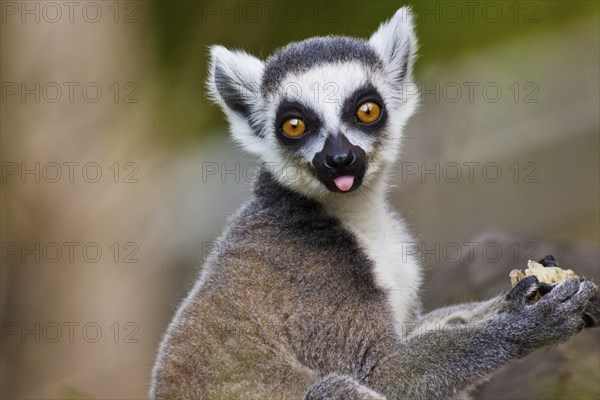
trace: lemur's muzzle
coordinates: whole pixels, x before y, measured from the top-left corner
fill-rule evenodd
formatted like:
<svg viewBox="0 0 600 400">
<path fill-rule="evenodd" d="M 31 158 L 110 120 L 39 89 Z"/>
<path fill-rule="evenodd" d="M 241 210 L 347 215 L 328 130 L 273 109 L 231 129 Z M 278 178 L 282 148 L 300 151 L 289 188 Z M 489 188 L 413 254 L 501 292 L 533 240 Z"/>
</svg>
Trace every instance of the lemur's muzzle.
<svg viewBox="0 0 600 400">
<path fill-rule="evenodd" d="M 337 135 L 329 135 L 326 140 L 323 148 L 320 152 L 316 154 L 312 162 L 317 177 L 330 191 L 337 192 L 348 192 L 354 190 L 360 186 L 366 169 L 366 155 L 363 149 L 354 145 L 341 133 Z"/>
</svg>

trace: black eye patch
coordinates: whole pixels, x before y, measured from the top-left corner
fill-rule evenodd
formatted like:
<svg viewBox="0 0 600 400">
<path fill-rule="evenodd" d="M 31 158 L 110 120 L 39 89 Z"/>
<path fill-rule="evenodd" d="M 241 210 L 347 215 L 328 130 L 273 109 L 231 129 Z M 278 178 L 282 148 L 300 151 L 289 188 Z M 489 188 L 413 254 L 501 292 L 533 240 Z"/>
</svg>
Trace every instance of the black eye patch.
<svg viewBox="0 0 600 400">
<path fill-rule="evenodd" d="M 369 82 L 367 84 L 357 89 L 344 101 L 342 109 L 341 119 L 346 123 L 370 134 L 377 134 L 386 124 L 388 118 L 385 104 L 382 98 L 375 88 Z M 356 117 L 356 112 L 359 107 L 366 102 L 372 102 L 378 105 L 381 110 L 381 114 L 379 118 L 376 122 L 368 124 L 362 122 Z"/>
<path fill-rule="evenodd" d="M 311 108 L 299 102 L 295 101 L 284 100 L 280 104 L 276 113 L 274 129 L 278 140 L 283 144 L 290 147 L 298 147 L 303 145 L 312 134 L 319 131 L 322 125 L 321 120 L 316 112 Z M 301 119 L 305 124 L 305 133 L 302 137 L 296 138 L 291 138 L 285 135 L 282 130 L 282 126 L 285 121 L 292 118 Z"/>
</svg>

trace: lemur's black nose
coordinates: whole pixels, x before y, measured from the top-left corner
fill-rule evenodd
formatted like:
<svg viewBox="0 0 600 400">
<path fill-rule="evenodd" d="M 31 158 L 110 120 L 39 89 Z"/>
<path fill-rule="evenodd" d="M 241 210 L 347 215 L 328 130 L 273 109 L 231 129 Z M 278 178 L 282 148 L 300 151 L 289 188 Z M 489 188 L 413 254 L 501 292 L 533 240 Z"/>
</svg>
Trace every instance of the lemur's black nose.
<svg viewBox="0 0 600 400">
<path fill-rule="evenodd" d="M 336 193 L 347 192 L 357 188 L 361 185 L 366 169 L 366 153 L 361 147 L 352 144 L 344 134 L 340 132 L 337 136 L 332 134 L 328 135 L 323 146 L 322 150 L 316 153 L 312 161 L 316 177 L 331 191 Z"/>
<path fill-rule="evenodd" d="M 356 159 L 356 158 L 352 150 L 349 150 L 345 153 L 342 152 L 333 154 L 327 154 L 324 161 L 326 167 L 333 169 L 337 169 L 341 167 L 346 167 L 352 165 Z"/>
</svg>

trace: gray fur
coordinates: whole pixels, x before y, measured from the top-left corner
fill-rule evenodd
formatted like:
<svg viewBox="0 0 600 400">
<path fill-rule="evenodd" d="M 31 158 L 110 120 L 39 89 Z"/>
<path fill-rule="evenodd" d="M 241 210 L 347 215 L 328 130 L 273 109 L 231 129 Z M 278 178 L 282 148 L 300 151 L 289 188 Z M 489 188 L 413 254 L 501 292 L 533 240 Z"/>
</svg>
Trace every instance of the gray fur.
<svg viewBox="0 0 600 400">
<path fill-rule="evenodd" d="M 420 399 L 449 398 L 480 382 L 511 360 L 525 356 L 535 349 L 567 341 L 582 325 L 581 312 L 593 290 L 591 283 L 572 279 L 557 287 L 536 304 L 527 304 L 526 297 L 533 289 L 529 287 L 508 297 L 500 296 L 488 302 L 449 307 L 414 319 L 416 324 L 441 325 L 432 330 L 413 329 L 404 339 L 395 335 L 385 297 L 374 285 L 369 275 L 370 264 L 349 232 L 344 231 L 339 222 L 324 214 L 320 205 L 278 185 L 267 172 L 262 172 L 253 198 L 229 223 L 229 228 L 218 242 L 224 244 L 208 260 L 202 279 L 195 287 L 170 326 L 155 367 L 152 392 L 152 398 L 273 399 L 376 398 L 374 392 L 389 399 Z M 465 323 L 445 325 L 452 318 L 461 318 Z M 328 378 L 332 373 L 344 378 Z"/>
<path fill-rule="evenodd" d="M 379 68 L 383 67 L 382 61 L 375 51 L 364 40 L 338 36 L 328 36 L 311 38 L 300 42 L 292 43 L 283 48 L 265 61 L 265 72 L 262 82 L 261 87 L 265 95 L 271 93 L 280 86 L 281 81 L 289 74 L 293 72 L 297 73 L 305 71 L 316 66 L 328 63 L 358 61 L 371 68 Z"/>
<path fill-rule="evenodd" d="M 318 183 L 318 191 L 304 191 L 304 184 L 283 183 L 265 167 L 260 173 L 251 199 L 229 220 L 192 291 L 182 303 L 164 337 L 153 372 L 151 399 L 340 399 L 466 399 L 465 393 L 513 360 L 519 359 L 538 349 L 567 341 L 585 325 L 598 325 L 598 290 L 587 280 L 570 279 L 559 284 L 537 302 L 528 301 L 540 286 L 535 278 L 527 278 L 508 293 L 484 302 L 456 305 L 421 315 L 421 303 L 416 294 L 420 280 L 415 262 L 397 260 L 396 245 L 406 229 L 382 201 L 373 212 L 374 203 L 363 199 L 360 193 L 334 194 Z M 410 62 L 416 43 L 408 10 L 402 9 L 371 38 L 370 44 L 338 38 L 316 39 L 292 45 L 266 63 L 264 83 L 271 91 L 291 67 L 308 68 L 322 62 L 360 60 L 366 69 L 384 67 L 392 84 L 410 76 Z M 230 82 L 241 80 L 246 83 L 263 73 L 261 62 L 245 54 L 233 54 L 222 48 L 215 48 L 211 86 L 234 125 L 244 130 L 239 118 L 249 118 L 243 104 L 238 104 Z M 385 146 L 369 149 L 367 167 L 393 143 L 390 128 L 382 127 Z M 382 200 L 385 166 L 375 170 L 371 183 Z M 389 114 L 399 131 L 410 113 L 399 110 Z M 254 136 L 241 140 L 257 152 L 265 145 Z M 238 62 L 241 58 L 253 65 L 247 78 Z M 305 58 L 314 52 L 312 59 L 293 63 L 295 57 Z M 370 45 L 384 57 L 372 57 Z M 260 119 L 259 111 L 253 110 L 250 119 Z"/>
<path fill-rule="evenodd" d="M 357 400 L 385 400 L 385 397 L 374 392 L 350 377 L 333 373 L 326 376 L 319 381 L 312 385 L 309 391 L 305 396 L 305 400 L 334 399 Z"/>
</svg>

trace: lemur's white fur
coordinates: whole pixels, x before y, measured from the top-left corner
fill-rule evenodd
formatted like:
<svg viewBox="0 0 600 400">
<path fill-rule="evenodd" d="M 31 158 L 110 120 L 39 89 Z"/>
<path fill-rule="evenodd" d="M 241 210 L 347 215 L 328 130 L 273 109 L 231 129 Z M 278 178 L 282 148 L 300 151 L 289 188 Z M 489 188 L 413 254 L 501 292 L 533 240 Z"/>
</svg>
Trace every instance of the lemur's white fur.
<svg viewBox="0 0 600 400">
<path fill-rule="evenodd" d="M 404 126 L 416 108 L 417 96 L 405 94 L 403 88 L 411 84 L 413 58 L 417 44 L 408 10 L 403 8 L 399 10 L 391 20 L 381 25 L 368 41 L 383 61 L 383 69 L 369 68 L 357 61 L 341 62 L 321 65 L 300 73 L 289 73 L 279 86 L 279 90 L 266 98 L 259 95 L 263 69 L 263 62 L 241 51 L 230 51 L 221 46 L 211 48 L 212 61 L 211 72 L 214 76 L 216 63 L 240 84 L 241 94 L 251 100 L 254 113 L 262 116 L 264 120 L 271 121 L 275 119 L 278 105 L 282 99 L 297 100 L 310 106 L 318 112 L 323 124 L 319 138 L 312 138 L 311 145 L 303 148 L 300 157 L 290 158 L 277 140 L 273 125 L 267 125 L 261 135 L 257 135 L 246 119 L 229 109 L 219 97 L 215 87 L 210 88 L 214 96 L 223 106 L 229 120 L 233 137 L 245 150 L 260 157 L 280 183 L 319 201 L 355 235 L 373 264 L 376 283 L 389 294 L 389 302 L 394 313 L 397 331 L 401 334 L 402 324 L 414 311 L 409 305 L 418 295 L 421 279 L 419 263 L 405 250 L 412 239 L 402 220 L 389 208 L 385 199 L 388 170 L 398 157 Z M 353 145 L 359 146 L 367 153 L 368 165 L 361 188 L 352 193 L 341 194 L 330 192 L 312 173 L 310 162 L 324 146 L 327 135 L 337 135 L 341 131 Z M 377 139 L 345 124 L 340 117 L 343 100 L 367 82 L 374 86 L 386 103 L 386 109 L 389 117 L 383 145 L 375 149 L 374 144 Z M 404 61 L 408 63 L 401 89 L 393 78 Z"/>
<path fill-rule="evenodd" d="M 388 301 L 394 314 L 396 331 L 400 337 L 404 331 L 403 323 L 412 317 L 411 313 L 419 312 L 411 307 L 418 294 L 422 279 L 421 268 L 418 262 L 411 253 L 407 252 L 407 248 L 414 242 L 404 223 L 388 206 L 383 191 L 371 193 L 365 192 L 364 196 L 358 195 L 348 199 L 325 203 L 326 208 L 340 219 L 345 226 L 356 235 L 360 244 L 374 264 L 375 281 L 378 286 L 388 293 Z M 376 186 L 383 184 L 379 182 Z"/>
</svg>

